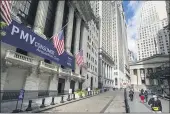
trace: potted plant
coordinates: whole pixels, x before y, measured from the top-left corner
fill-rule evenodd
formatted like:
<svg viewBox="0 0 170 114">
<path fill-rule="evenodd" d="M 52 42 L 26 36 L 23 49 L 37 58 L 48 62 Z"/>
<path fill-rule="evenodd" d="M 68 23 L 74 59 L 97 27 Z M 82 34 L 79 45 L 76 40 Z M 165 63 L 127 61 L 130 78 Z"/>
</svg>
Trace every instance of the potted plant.
<svg viewBox="0 0 170 114">
<path fill-rule="evenodd" d="M 99 93 L 99 89 L 97 87 L 95 90 L 96 95 L 97 94 Z"/>
<path fill-rule="evenodd" d="M 82 92 L 82 97 L 88 96 L 87 95 L 87 91 L 85 90 L 80 91 Z"/>
<path fill-rule="evenodd" d="M 79 89 L 74 92 L 75 96 L 75 98 L 81 98 L 82 97 L 82 93 L 80 89 Z"/>
</svg>

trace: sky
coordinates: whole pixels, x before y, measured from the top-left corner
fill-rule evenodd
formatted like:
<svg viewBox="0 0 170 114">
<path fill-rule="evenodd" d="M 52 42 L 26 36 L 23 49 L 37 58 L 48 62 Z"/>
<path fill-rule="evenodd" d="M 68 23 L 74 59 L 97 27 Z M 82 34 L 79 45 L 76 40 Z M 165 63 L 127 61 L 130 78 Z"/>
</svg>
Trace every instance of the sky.
<svg viewBox="0 0 170 114">
<path fill-rule="evenodd" d="M 125 13 L 126 20 L 127 24 L 127 32 L 128 42 L 128 46 L 129 50 L 133 51 L 134 53 L 135 58 L 136 58 L 137 48 L 136 42 L 137 38 L 137 27 L 139 24 L 139 19 L 140 9 L 142 5 L 143 2 L 141 1 L 129 1 L 125 0 L 124 2 L 123 0 L 123 5 Z"/>
</svg>

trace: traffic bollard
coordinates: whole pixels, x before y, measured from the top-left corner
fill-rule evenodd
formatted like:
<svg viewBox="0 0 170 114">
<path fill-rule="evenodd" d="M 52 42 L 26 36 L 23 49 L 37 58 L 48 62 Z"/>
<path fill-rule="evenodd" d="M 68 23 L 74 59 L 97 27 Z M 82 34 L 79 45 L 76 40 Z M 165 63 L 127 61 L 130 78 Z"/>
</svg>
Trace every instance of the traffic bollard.
<svg viewBox="0 0 170 114">
<path fill-rule="evenodd" d="M 73 100 L 75 100 L 75 94 L 73 94 Z"/>
<path fill-rule="evenodd" d="M 54 97 L 52 97 L 52 101 L 50 105 L 55 105 L 54 101 Z"/>
<path fill-rule="evenodd" d="M 42 103 L 40 107 L 40 108 L 44 108 L 45 106 L 45 98 L 42 99 Z"/>
<path fill-rule="evenodd" d="M 68 94 L 67 102 L 68 101 L 70 101 L 70 94 Z"/>
<path fill-rule="evenodd" d="M 64 96 L 62 94 L 60 103 L 64 103 L 64 99 L 63 101 Z"/>
<path fill-rule="evenodd" d="M 26 110 L 27 111 L 32 111 L 32 100 L 29 100 L 28 106 Z"/>
</svg>

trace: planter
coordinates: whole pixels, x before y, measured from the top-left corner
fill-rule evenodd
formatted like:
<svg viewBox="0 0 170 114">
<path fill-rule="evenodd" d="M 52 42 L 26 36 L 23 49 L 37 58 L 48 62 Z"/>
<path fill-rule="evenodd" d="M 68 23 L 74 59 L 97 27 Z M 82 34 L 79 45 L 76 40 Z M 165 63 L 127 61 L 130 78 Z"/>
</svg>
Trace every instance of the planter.
<svg viewBox="0 0 170 114">
<path fill-rule="evenodd" d="M 75 98 L 80 98 L 79 94 L 77 93 L 75 93 Z"/>
<path fill-rule="evenodd" d="M 86 97 L 86 94 L 84 93 L 82 93 L 82 97 Z"/>
</svg>

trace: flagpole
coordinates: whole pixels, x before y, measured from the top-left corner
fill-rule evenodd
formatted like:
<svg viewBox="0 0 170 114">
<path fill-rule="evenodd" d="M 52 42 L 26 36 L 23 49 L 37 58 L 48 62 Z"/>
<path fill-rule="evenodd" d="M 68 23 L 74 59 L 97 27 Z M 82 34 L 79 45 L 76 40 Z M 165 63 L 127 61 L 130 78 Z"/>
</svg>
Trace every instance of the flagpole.
<svg viewBox="0 0 170 114">
<path fill-rule="evenodd" d="M 67 24 L 63 26 L 57 34 L 58 34 L 62 31 L 61 30 L 65 28 L 69 22 L 67 23 L 65 23 Z M 54 35 L 48 40 L 48 41 L 52 39 L 53 37 L 54 36 L 56 35 Z"/>
</svg>

